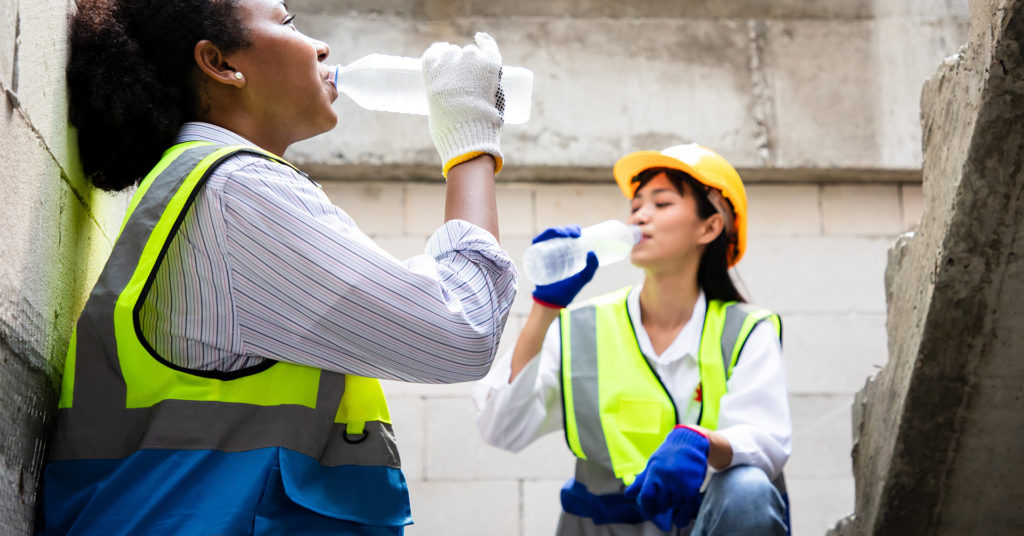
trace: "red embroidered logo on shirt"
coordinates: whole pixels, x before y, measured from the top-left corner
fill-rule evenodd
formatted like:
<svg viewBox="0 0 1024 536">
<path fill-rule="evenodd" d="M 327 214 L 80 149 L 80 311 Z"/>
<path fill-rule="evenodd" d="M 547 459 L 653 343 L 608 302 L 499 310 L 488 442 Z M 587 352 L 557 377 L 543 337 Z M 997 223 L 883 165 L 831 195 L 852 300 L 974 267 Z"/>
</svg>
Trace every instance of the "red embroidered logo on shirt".
<svg viewBox="0 0 1024 536">
<path fill-rule="evenodd" d="M 696 402 L 701 403 L 702 401 L 702 384 L 699 383 L 695 391 L 693 400 Z"/>
</svg>

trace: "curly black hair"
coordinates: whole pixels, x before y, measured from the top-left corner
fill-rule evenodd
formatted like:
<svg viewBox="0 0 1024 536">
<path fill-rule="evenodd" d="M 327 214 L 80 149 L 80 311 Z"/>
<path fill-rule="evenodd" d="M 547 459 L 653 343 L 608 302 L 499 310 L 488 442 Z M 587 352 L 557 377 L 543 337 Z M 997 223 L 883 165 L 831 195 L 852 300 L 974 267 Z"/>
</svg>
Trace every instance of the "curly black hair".
<svg viewBox="0 0 1024 536">
<path fill-rule="evenodd" d="M 111 191 L 122 190 L 139 182 L 171 144 L 183 122 L 200 118 L 199 71 L 192 54 L 196 43 L 205 38 L 227 53 L 250 46 L 249 37 L 241 16 L 238 0 L 77 0 L 78 8 L 70 23 L 70 52 L 67 70 L 70 121 L 78 130 L 78 143 L 83 169 L 96 187 Z"/>
</svg>

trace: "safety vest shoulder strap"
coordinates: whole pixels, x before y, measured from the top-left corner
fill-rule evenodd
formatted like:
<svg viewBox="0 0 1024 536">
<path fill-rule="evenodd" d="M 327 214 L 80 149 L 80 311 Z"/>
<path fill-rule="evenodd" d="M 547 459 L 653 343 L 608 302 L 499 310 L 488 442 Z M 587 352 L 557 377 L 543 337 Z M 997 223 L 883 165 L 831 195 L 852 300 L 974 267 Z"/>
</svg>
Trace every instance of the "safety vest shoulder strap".
<svg viewBox="0 0 1024 536">
<path fill-rule="evenodd" d="M 698 359 L 700 371 L 702 404 L 699 425 L 709 429 L 717 429 L 720 400 L 727 391 L 727 381 L 738 361 L 741 352 L 752 330 L 761 322 L 768 321 L 773 324 L 781 341 L 781 319 L 769 310 L 733 301 L 711 300 L 707 304 L 707 309 L 702 330 Z"/>
</svg>

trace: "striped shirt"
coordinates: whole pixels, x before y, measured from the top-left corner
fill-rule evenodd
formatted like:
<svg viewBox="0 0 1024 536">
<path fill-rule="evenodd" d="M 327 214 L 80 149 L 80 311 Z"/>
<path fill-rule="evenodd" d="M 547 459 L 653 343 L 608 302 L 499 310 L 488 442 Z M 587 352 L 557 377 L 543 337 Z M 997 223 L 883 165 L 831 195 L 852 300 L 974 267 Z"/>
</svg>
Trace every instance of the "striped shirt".
<svg viewBox="0 0 1024 536">
<path fill-rule="evenodd" d="M 511 259 L 490 233 L 465 221 L 453 220 L 442 225 L 428 240 L 425 253 L 401 262 L 379 247 L 310 180 L 289 167 L 254 155 L 241 153 L 224 161 L 210 176 L 175 235 L 139 316 L 144 336 L 163 359 L 187 369 L 233 371 L 260 364 L 267 359 L 286 361 L 343 373 L 412 382 L 442 383 L 482 378 L 489 369 L 516 292 L 517 274 Z M 176 143 L 191 141 L 253 145 L 233 132 L 206 123 L 187 123 L 180 132 Z"/>
</svg>

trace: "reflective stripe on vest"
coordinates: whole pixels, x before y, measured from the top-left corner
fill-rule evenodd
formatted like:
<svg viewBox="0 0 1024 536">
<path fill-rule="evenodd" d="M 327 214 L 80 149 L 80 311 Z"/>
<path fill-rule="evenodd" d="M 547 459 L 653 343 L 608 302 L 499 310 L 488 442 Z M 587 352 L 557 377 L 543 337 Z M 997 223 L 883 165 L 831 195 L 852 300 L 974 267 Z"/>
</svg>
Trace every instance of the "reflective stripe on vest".
<svg viewBox="0 0 1024 536">
<path fill-rule="evenodd" d="M 628 485 L 643 468 L 649 455 L 663 440 L 666 434 L 677 422 L 676 409 L 671 397 L 640 351 L 625 304 L 628 288 L 600 297 L 585 307 L 562 312 L 562 368 L 567 438 L 571 449 L 578 458 L 591 461 L 612 471 L 615 477 Z"/>
<path fill-rule="evenodd" d="M 139 313 L 172 239 L 205 181 L 217 166 L 232 155 L 245 151 L 292 166 L 278 157 L 254 147 L 213 145 L 202 141 L 173 146 L 139 186 L 110 257 L 78 321 L 69 348 L 58 411 L 56 429 L 49 453 L 51 459 L 122 458 L 142 448 L 245 450 L 276 446 L 289 448 L 318 460 L 321 465 L 374 465 L 400 467 L 386 402 L 378 380 L 339 374 L 285 362 L 268 360 L 259 365 L 232 372 L 186 370 L 161 358 L 145 340 L 140 331 Z"/>
<path fill-rule="evenodd" d="M 626 303 L 631 287 L 595 299 L 586 306 L 561 312 L 563 404 L 567 444 L 577 457 L 576 479 L 596 494 L 621 492 L 646 465 L 647 460 L 677 423 L 677 411 L 671 396 L 640 351 Z M 781 330 L 779 318 L 769 311 L 738 303 L 712 300 L 708 303 L 699 349 L 703 402 L 700 424 L 710 429 L 716 429 L 720 398 L 726 393 L 726 382 L 750 333 L 759 322 L 769 319 Z"/>
</svg>

